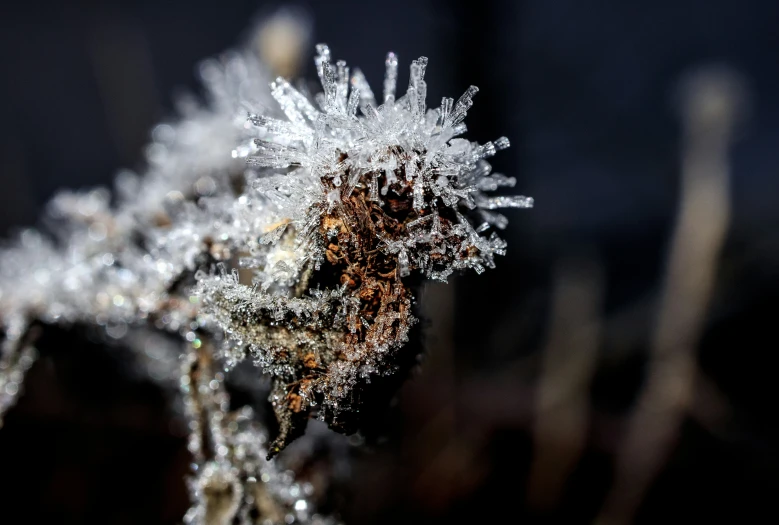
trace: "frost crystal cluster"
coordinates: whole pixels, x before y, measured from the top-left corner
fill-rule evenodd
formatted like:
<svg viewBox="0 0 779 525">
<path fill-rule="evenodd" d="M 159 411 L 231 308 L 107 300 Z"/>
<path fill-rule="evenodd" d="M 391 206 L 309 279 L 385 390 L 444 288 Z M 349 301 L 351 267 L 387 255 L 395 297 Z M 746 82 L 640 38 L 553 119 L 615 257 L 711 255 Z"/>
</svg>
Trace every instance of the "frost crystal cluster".
<svg viewBox="0 0 779 525">
<path fill-rule="evenodd" d="M 412 61 L 408 89 L 398 90 L 398 57 L 387 54 L 385 78 L 379 100 L 359 70 L 351 71 L 343 61 L 333 63 L 328 46 L 318 44 L 315 62 L 323 90 L 313 98 L 281 77 L 268 84 L 265 69 L 251 52 L 229 54 L 201 66 L 210 99 L 208 105 L 188 104 L 180 121 L 155 127 L 147 150 L 148 170 L 142 177 L 125 171 L 119 178 L 114 205 L 107 190 L 59 194 L 49 206 L 50 234 L 27 230 L 0 252 L 0 317 L 3 339 L 0 361 L 0 414 L 12 404 L 36 355 L 35 334 L 47 324 L 97 324 L 107 335 L 149 355 L 148 329 L 179 335 L 183 343 L 172 359 L 189 424 L 194 473 L 190 483 L 194 505 L 185 519 L 190 523 L 331 522 L 313 512 L 310 490 L 268 460 L 301 434 L 311 416 L 344 433 L 358 430 L 362 416 L 382 397 L 375 392 L 396 388 L 408 358 L 416 288 L 425 278 L 445 281 L 456 270 L 491 268 L 507 246 L 493 230 L 507 226 L 497 208 L 533 206 L 530 197 L 488 195 L 516 181 L 492 172 L 486 159 L 509 145 L 506 137 L 481 145 L 462 138 L 465 117 L 478 90 L 472 86 L 458 99 L 444 98 L 437 109 L 426 108 L 425 57 Z M 246 357 L 272 379 L 270 401 L 280 429 L 270 444 L 248 408 L 232 410 L 224 376 Z"/>
</svg>

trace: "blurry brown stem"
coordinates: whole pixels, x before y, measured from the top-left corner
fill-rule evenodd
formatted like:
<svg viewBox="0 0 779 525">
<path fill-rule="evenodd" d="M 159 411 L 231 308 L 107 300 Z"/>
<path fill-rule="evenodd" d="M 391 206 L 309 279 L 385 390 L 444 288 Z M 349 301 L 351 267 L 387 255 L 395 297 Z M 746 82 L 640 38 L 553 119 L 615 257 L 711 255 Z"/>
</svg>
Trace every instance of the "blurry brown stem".
<svg viewBox="0 0 779 525">
<path fill-rule="evenodd" d="M 730 217 L 727 151 L 735 118 L 739 109 L 738 86 L 732 73 L 719 71 L 698 75 L 689 85 L 684 107 L 685 143 L 683 158 L 680 209 L 671 243 L 664 286 L 660 301 L 656 327 L 651 344 L 647 379 L 627 428 L 623 443 L 617 452 L 614 484 L 602 508 L 598 523 L 618 524 L 630 522 L 648 489 L 670 454 L 677 439 L 680 425 L 690 406 L 694 390 L 696 363 L 695 350 L 700 338 L 714 283 L 718 256 L 724 241 Z"/>
<path fill-rule="evenodd" d="M 538 381 L 536 393 L 534 436 L 534 454 L 528 486 L 528 504 L 540 511 L 553 507 L 562 494 L 565 481 L 576 464 L 585 446 L 589 413 L 587 395 L 596 364 L 602 321 L 600 312 L 603 287 L 602 269 L 591 260 L 567 260 L 558 266 L 552 308 L 549 339 L 544 352 L 541 375 Z"/>
</svg>

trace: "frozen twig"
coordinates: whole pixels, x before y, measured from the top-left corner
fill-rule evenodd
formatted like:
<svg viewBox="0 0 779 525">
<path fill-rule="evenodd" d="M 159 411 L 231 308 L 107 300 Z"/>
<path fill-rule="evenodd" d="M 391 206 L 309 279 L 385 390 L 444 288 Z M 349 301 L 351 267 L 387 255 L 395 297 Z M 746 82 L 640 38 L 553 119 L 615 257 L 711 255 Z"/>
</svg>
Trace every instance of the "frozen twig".
<svg viewBox="0 0 779 525">
<path fill-rule="evenodd" d="M 408 88 L 397 85 L 399 57 L 388 53 L 381 106 L 362 74 L 333 59 L 327 45 L 316 45 L 315 65 L 324 91 L 312 98 L 280 76 L 268 86 L 268 69 L 258 58 L 254 44 L 283 43 L 285 56 L 274 56 L 276 67 L 290 66 L 305 26 L 280 18 L 264 28 L 276 37 L 254 39 L 249 47 L 205 62 L 200 69 L 209 103 L 181 102 L 182 119 L 155 127 L 147 150 L 148 168 L 142 176 L 125 171 L 117 181 L 116 199 L 106 190 L 60 193 L 50 204 L 47 217 L 52 226 L 49 235 L 29 229 L 0 253 L 0 326 L 5 336 L 0 383 L 5 388 L 0 409 L 11 406 L 28 360 L 14 342 L 34 323 L 69 325 L 74 323 L 101 326 L 109 338 L 121 340 L 147 329 L 182 338 L 180 382 L 190 422 L 190 451 L 194 457 L 193 506 L 186 519 L 190 523 L 250 523 L 257 517 L 273 522 L 330 523 L 313 512 L 313 498 L 297 486 L 292 473 L 277 475 L 276 464 L 266 462 L 303 434 L 310 418 L 317 417 L 339 432 L 351 433 L 359 429 L 363 417 L 394 393 L 414 359 L 410 329 L 418 322 L 413 311 L 419 284 L 427 279 L 445 282 L 453 272 L 491 269 L 507 245 L 492 229 L 504 229 L 508 220 L 495 209 L 532 207 L 531 197 L 492 195 L 493 190 L 516 184 L 513 178 L 494 173 L 486 159 L 510 145 L 505 136 L 483 145 L 464 139 L 464 120 L 478 89 L 472 85 L 459 99 L 444 98 L 439 108 L 427 108 L 426 57 L 412 61 Z M 270 403 L 280 429 L 270 444 L 248 410 L 232 410 L 223 375 L 247 358 L 272 380 Z"/>
</svg>

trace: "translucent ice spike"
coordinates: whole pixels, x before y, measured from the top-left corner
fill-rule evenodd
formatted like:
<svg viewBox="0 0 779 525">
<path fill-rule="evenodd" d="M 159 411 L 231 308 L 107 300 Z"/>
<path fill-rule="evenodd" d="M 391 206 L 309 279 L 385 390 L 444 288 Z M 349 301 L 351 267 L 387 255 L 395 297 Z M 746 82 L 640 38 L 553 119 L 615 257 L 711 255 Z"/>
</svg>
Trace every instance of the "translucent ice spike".
<svg viewBox="0 0 779 525">
<path fill-rule="evenodd" d="M 272 134 L 278 135 L 284 138 L 295 140 L 306 140 L 311 138 L 313 134 L 312 130 L 306 126 L 295 125 L 291 122 L 287 122 L 261 115 L 251 115 L 247 118 L 253 125 L 263 129 Z"/>
<path fill-rule="evenodd" d="M 373 201 L 378 202 L 380 201 L 379 194 L 378 182 L 378 178 L 375 173 L 370 179 L 369 196 L 369 200 Z"/>
<path fill-rule="evenodd" d="M 477 188 L 482 191 L 494 191 L 499 187 L 512 187 L 516 185 L 516 180 L 514 177 L 510 177 L 500 174 L 494 174 L 488 177 L 482 177 L 477 180 Z"/>
<path fill-rule="evenodd" d="M 413 195 L 413 208 L 417 210 L 423 209 L 425 203 L 424 200 L 424 181 L 420 178 L 416 178 L 418 179 L 414 182 Z"/>
<path fill-rule="evenodd" d="M 477 201 L 477 206 L 481 208 L 491 210 L 503 208 L 532 208 L 534 204 L 534 200 L 532 197 L 520 196 L 495 196 L 497 197 L 482 198 Z"/>
<path fill-rule="evenodd" d="M 494 226 L 499 229 L 505 229 L 508 224 L 508 219 L 503 215 L 499 213 L 488 211 L 483 210 L 479 210 L 479 214 L 485 222 L 479 227 L 483 229 L 476 229 L 480 232 L 486 230 L 489 225 Z"/>
<path fill-rule="evenodd" d="M 349 96 L 346 109 L 346 117 L 353 117 L 356 115 L 356 111 L 361 99 L 361 92 L 358 88 L 353 88 Z"/>
<path fill-rule="evenodd" d="M 360 108 L 364 107 L 368 105 L 376 106 L 376 102 L 375 97 L 364 75 L 360 69 L 355 68 L 351 80 L 352 90 L 359 90 L 360 100 Z"/>
<path fill-rule="evenodd" d="M 411 63 L 410 70 L 409 88 L 407 93 L 411 110 L 415 113 L 420 116 L 424 115 L 426 107 L 426 98 L 427 88 L 424 77 L 428 61 L 427 57 L 421 57 Z"/>
<path fill-rule="evenodd" d="M 318 119 L 319 112 L 301 93 L 294 88 L 284 79 L 280 77 L 271 83 L 271 93 L 278 103 L 282 110 L 293 123 L 306 125 L 306 118 L 310 122 L 314 122 Z"/>
<path fill-rule="evenodd" d="M 449 97 L 443 97 L 441 102 L 440 111 L 441 126 L 446 127 L 450 119 L 450 114 L 454 103 L 454 99 Z"/>
<path fill-rule="evenodd" d="M 258 139 L 254 141 L 258 149 L 257 155 L 247 159 L 247 163 L 252 166 L 258 167 L 283 168 L 300 162 L 301 158 L 301 152 L 289 147 L 263 140 Z"/>
<path fill-rule="evenodd" d="M 452 127 L 456 126 L 462 122 L 471 106 L 473 105 L 473 96 L 480 90 L 475 86 L 470 86 L 455 104 L 449 120 L 447 124 Z"/>
<path fill-rule="evenodd" d="M 322 73 L 320 76 L 324 92 L 325 104 L 322 109 L 329 112 L 335 112 L 338 108 L 338 86 L 336 73 L 329 62 L 322 62 Z"/>
<path fill-rule="evenodd" d="M 318 76 L 324 85 L 323 72 L 323 68 L 325 63 L 329 63 L 331 59 L 331 55 L 329 47 L 325 44 L 319 43 L 315 47 L 317 54 L 314 59 L 317 70 Z"/>
<path fill-rule="evenodd" d="M 507 148 L 510 147 L 510 142 L 508 138 L 504 136 L 500 137 L 494 141 L 494 145 L 497 150 L 502 150 Z"/>
<path fill-rule="evenodd" d="M 401 248 L 398 255 L 398 261 L 400 276 L 402 277 L 406 277 L 410 274 L 409 265 L 409 261 L 407 251 L 403 248 Z"/>
<path fill-rule="evenodd" d="M 342 112 L 346 111 L 347 107 L 347 93 L 349 85 L 349 69 L 346 64 L 346 62 L 341 60 L 336 63 L 336 97 L 339 110 Z"/>
<path fill-rule="evenodd" d="M 394 102 L 395 98 L 397 79 L 398 59 L 394 52 L 389 52 L 385 61 L 385 69 L 386 67 L 384 83 L 384 103 Z"/>
</svg>

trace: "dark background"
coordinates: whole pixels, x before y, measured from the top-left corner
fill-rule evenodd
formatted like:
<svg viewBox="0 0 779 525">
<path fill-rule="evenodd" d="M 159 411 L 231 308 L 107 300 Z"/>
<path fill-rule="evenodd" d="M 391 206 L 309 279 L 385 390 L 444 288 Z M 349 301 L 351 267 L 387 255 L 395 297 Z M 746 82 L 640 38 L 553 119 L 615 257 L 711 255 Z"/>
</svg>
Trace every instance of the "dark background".
<svg viewBox="0 0 779 525">
<path fill-rule="evenodd" d="M 598 516 L 614 482 L 614 457 L 647 374 L 647 358 L 679 199 L 682 128 L 674 97 L 680 79 L 697 67 L 725 63 L 745 79 L 750 109 L 729 155 L 732 213 L 696 355 L 698 371 L 712 410 L 686 410 L 672 449 L 633 517 L 635 523 L 664 523 L 675 520 L 744 522 L 763 514 L 770 523 L 779 515 L 772 501 L 779 486 L 779 450 L 774 362 L 779 271 L 779 3 L 774 1 L 691 0 L 658 2 L 548 0 L 456 2 L 403 0 L 392 2 L 311 2 L 314 42 L 328 42 L 335 56 L 361 67 L 374 87 L 380 85 L 386 51 L 399 54 L 402 87 L 410 60 L 422 55 L 430 57 L 428 105 L 436 105 L 441 96 L 459 96 L 471 82 L 481 89 L 468 116 L 469 138 L 483 142 L 506 134 L 513 146 L 493 159 L 496 170 L 517 177 L 517 191 L 536 198 L 535 210 L 509 213 L 508 255 L 486 274 L 459 276 L 449 287 L 430 287 L 427 309 L 432 322 L 427 366 L 402 391 L 399 404 L 389 412 L 383 443 L 354 450 L 354 468 L 335 504 L 347 523 L 553 522 L 590 523 Z M 109 184 L 118 168 L 142 166 L 142 148 L 155 121 L 174 116 L 172 93 L 197 90 L 196 62 L 234 46 L 259 15 L 272 13 L 280 3 L 191 1 L 104 3 L 25 2 L 0 7 L 0 228 L 6 238 L 16 227 L 32 225 L 55 190 Z M 30 372 L 26 393 L 0 433 L 0 501 L 25 515 L 3 523 L 173 523 L 188 507 L 182 479 L 187 470 L 186 441 L 169 427 L 161 393 L 152 385 L 125 378 L 114 360 L 62 333 L 49 339 L 47 355 Z M 582 447 L 552 504 L 540 505 L 534 473 L 537 386 L 543 379 L 543 355 L 554 339 L 552 294 L 561 276 L 582 280 L 595 291 L 600 332 L 591 375 L 575 401 L 583 404 Z"/>
</svg>

